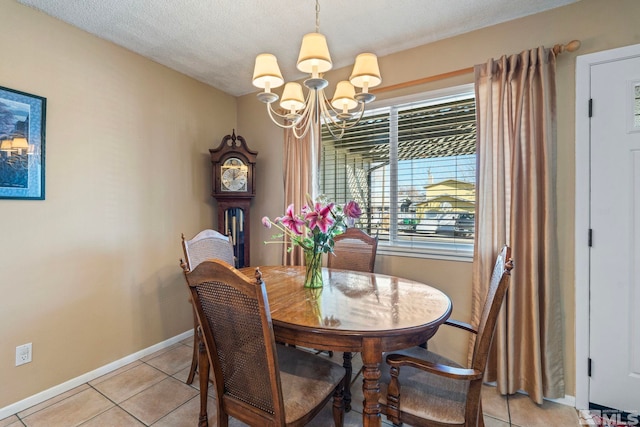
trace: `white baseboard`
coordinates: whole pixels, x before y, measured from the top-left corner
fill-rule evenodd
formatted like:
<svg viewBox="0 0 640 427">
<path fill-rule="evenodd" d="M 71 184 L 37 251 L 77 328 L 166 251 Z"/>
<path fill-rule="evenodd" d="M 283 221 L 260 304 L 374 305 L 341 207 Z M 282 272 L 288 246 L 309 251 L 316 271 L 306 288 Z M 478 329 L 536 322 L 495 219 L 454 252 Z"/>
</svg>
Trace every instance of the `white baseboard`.
<svg viewBox="0 0 640 427">
<path fill-rule="evenodd" d="M 84 374 L 58 385 L 0 409 L 0 420 L 1 420 L 26 409 L 97 378 L 148 355 L 188 338 L 193 335 L 193 329 L 190 330 L 144 349 Z"/>
<path fill-rule="evenodd" d="M 563 398 L 553 399 L 549 399 L 545 398 L 545 400 L 572 407 L 576 408 L 576 401 L 575 396 L 567 395 L 566 394 Z"/>
<path fill-rule="evenodd" d="M 562 398 L 553 399 L 549 398 L 542 398 L 545 400 L 556 403 L 576 408 L 576 401 L 575 396 L 566 395 Z M 485 382 L 484 384 L 492 386 L 497 386 L 497 382 Z M 527 392 L 523 390 L 518 390 L 517 393 L 529 396 Z"/>
</svg>

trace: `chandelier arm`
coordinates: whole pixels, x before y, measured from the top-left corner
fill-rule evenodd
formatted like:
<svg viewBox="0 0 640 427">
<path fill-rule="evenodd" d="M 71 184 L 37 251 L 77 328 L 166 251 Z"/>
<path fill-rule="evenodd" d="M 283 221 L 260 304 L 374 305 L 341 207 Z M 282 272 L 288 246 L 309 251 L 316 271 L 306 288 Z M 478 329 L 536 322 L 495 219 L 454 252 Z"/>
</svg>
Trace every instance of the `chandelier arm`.
<svg viewBox="0 0 640 427">
<path fill-rule="evenodd" d="M 330 116 L 330 122 L 327 122 L 328 126 L 332 125 L 337 128 L 348 130 L 358 124 L 364 115 L 365 107 L 364 103 L 359 103 L 358 109 L 359 110 L 351 114 L 357 114 L 357 118 L 353 121 L 347 123 L 347 120 L 339 121 L 335 120 L 334 118 Z M 352 121 L 353 118 L 347 119 Z"/>
<path fill-rule="evenodd" d="M 294 126 L 293 131 L 294 135 L 297 139 L 301 139 L 305 137 L 309 130 L 309 127 L 305 127 L 301 135 L 298 132 L 298 128 L 295 128 Z"/>
<path fill-rule="evenodd" d="M 339 134 L 337 134 L 334 130 L 335 126 L 332 126 L 327 123 L 326 122 L 326 127 L 329 132 L 335 140 L 339 140 L 343 137 L 345 130 L 344 128 L 338 127 L 340 130 Z"/>
<path fill-rule="evenodd" d="M 334 108 L 323 94 L 320 104 L 321 115 L 325 124 L 327 124 L 328 127 L 332 125 L 337 128 L 341 128 L 345 126 L 340 124 L 340 121 L 333 118 L 337 116 L 342 113 Z"/>
<path fill-rule="evenodd" d="M 304 125 L 300 126 L 293 127 L 293 131 L 294 135 L 297 139 L 301 139 L 304 138 L 309 131 L 310 127 L 310 123 L 308 120 L 304 120 Z M 302 133 L 298 132 L 302 131 Z"/>
<path fill-rule="evenodd" d="M 292 123 L 289 125 L 281 123 L 275 118 L 274 119 L 274 114 L 280 117 L 284 118 L 285 116 L 281 115 L 274 111 L 273 110 L 270 104 L 267 104 L 267 110 L 270 118 L 274 124 L 275 124 L 279 127 L 285 129 L 289 129 L 294 127 L 296 123 Z"/>
<path fill-rule="evenodd" d="M 310 127 L 313 122 L 313 119 L 316 114 L 317 102 L 315 91 L 310 89 L 307 97 L 306 104 L 300 123 L 300 125 L 293 128 L 294 134 L 296 138 L 300 139 L 304 138 L 309 131 Z"/>
<path fill-rule="evenodd" d="M 359 111 L 356 112 L 357 116 L 357 118 L 347 126 L 344 127 L 344 129 L 349 129 L 355 126 L 360 122 L 364 115 L 365 109 L 365 105 L 363 102 L 359 102 Z"/>
<path fill-rule="evenodd" d="M 339 112 L 331 106 L 328 100 L 323 95 L 323 99 L 320 105 L 321 107 L 322 115 L 324 119 L 325 123 L 330 124 L 331 122 L 334 126 L 339 127 L 339 122 L 334 118 Z M 333 115 L 330 113 L 334 113 Z"/>
<path fill-rule="evenodd" d="M 286 120 L 287 116 L 288 115 L 282 114 L 280 114 L 277 110 L 272 107 L 271 108 L 272 103 L 268 103 L 270 104 L 267 104 L 270 115 L 272 118 L 272 120 L 274 115 L 283 120 Z"/>
<path fill-rule="evenodd" d="M 328 102 L 324 96 L 323 102 L 320 105 L 322 113 L 321 113 L 323 121 L 330 133 L 334 139 L 341 139 L 344 134 L 344 130 L 334 118 L 332 117 L 327 108 L 328 105 L 332 111 L 336 112 Z M 342 128 L 339 136 L 334 131 L 333 127 L 338 128 Z"/>
<path fill-rule="evenodd" d="M 337 113 L 336 109 L 332 107 L 325 97 L 322 107 L 322 113 L 325 125 L 334 139 L 341 139 L 346 130 L 350 129 L 357 125 L 361 120 L 364 114 L 365 108 L 365 104 L 359 101 L 358 106 L 359 110 L 355 113 L 358 115 L 356 120 L 352 122 L 342 121 L 335 120 L 329 111 L 330 108 L 332 112 Z M 339 136 L 337 131 L 335 130 L 340 129 Z"/>
<path fill-rule="evenodd" d="M 341 128 L 346 127 L 346 120 L 336 120 L 335 117 L 339 117 L 342 111 L 335 109 L 323 94 L 322 99 L 321 106 L 322 114 L 325 119 L 325 123 L 330 124 L 336 127 Z"/>
<path fill-rule="evenodd" d="M 332 126 L 327 125 L 327 128 L 329 132 L 335 140 L 339 140 L 343 137 L 345 130 L 344 128 L 340 128 L 340 132 L 337 135 Z"/>
</svg>

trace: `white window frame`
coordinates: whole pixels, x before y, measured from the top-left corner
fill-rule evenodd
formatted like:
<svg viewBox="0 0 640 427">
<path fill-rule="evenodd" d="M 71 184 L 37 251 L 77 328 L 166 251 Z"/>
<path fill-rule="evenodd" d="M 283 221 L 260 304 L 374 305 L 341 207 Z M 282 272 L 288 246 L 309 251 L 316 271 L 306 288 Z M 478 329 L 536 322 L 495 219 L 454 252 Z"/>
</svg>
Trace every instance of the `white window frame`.
<svg viewBox="0 0 640 427">
<path fill-rule="evenodd" d="M 407 245 L 400 244 L 397 239 L 394 243 L 394 238 L 397 234 L 397 220 L 390 220 L 389 227 L 389 241 L 380 241 L 378 245 L 378 254 L 382 255 L 449 260 L 472 262 L 475 239 L 465 242 L 436 242 L 414 243 Z M 470 94 L 475 97 L 474 84 L 467 84 L 458 86 L 372 102 L 368 106 L 366 114 L 375 114 L 377 110 L 391 107 L 393 111 L 402 109 L 405 105 L 413 102 L 440 103 L 451 101 L 461 97 L 468 98 Z M 398 174 L 397 161 L 397 143 L 390 143 L 390 191 L 391 195 L 390 208 L 397 207 Z M 397 140 L 397 128 L 392 126 L 390 133 L 390 141 Z M 391 114 L 391 121 L 397 120 L 397 116 Z M 397 211 L 390 215 L 397 218 Z"/>
</svg>

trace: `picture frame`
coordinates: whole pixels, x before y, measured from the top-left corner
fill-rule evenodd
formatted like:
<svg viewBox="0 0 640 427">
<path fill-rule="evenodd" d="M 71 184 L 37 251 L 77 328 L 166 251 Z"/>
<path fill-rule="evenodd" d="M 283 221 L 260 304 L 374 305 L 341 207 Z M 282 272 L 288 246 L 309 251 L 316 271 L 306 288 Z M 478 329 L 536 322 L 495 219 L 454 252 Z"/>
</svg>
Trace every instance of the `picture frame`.
<svg viewBox="0 0 640 427">
<path fill-rule="evenodd" d="M 45 200 L 45 136 L 46 98 L 12 89 L 0 86 L 0 199 L 22 199 Z"/>
</svg>

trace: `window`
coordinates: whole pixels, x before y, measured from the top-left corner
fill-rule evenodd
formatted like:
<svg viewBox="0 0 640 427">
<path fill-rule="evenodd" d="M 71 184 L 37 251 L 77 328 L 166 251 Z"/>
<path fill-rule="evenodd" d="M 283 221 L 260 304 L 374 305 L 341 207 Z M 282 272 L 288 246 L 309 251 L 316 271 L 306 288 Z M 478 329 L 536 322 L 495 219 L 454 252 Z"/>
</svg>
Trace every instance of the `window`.
<svg viewBox="0 0 640 427">
<path fill-rule="evenodd" d="M 339 203 L 354 199 L 360 204 L 364 214 L 357 225 L 379 238 L 379 252 L 396 255 L 465 258 L 471 256 L 475 231 L 476 133 L 475 100 L 472 86 L 468 85 L 443 92 L 425 94 L 418 98 L 395 100 L 367 111 L 366 116 L 339 140 L 335 140 L 323 126 L 320 176 L 320 191 L 327 197 Z"/>
</svg>

